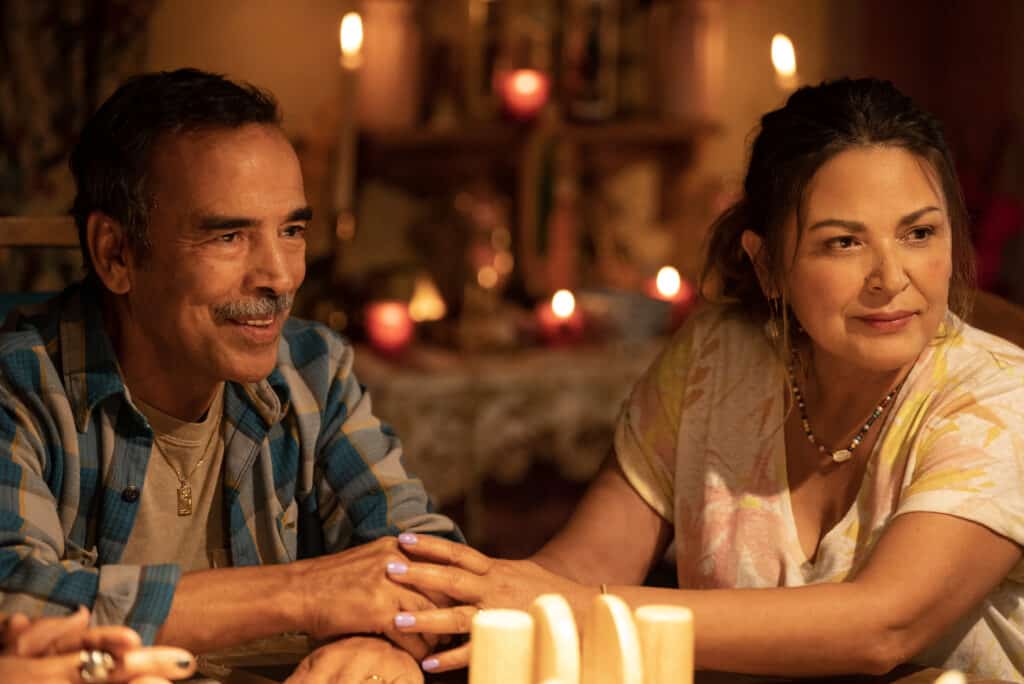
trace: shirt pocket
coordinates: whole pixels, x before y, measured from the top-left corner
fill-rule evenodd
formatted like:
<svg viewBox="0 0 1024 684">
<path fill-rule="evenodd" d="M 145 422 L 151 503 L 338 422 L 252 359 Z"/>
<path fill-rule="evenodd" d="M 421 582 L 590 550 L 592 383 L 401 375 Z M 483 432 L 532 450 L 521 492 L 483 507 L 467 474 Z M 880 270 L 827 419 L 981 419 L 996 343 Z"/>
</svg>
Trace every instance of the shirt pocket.
<svg viewBox="0 0 1024 684">
<path fill-rule="evenodd" d="M 279 538 L 289 561 L 294 561 L 297 557 L 298 527 L 298 507 L 297 502 L 293 499 L 285 509 L 276 516 L 276 525 Z"/>
</svg>

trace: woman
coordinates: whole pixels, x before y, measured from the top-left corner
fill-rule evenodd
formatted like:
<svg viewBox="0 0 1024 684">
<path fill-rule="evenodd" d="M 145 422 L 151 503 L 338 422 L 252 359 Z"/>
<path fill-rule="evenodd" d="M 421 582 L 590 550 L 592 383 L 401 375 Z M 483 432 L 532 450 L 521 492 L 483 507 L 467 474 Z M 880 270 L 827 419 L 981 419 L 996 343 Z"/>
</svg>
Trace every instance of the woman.
<svg viewBox="0 0 1024 684">
<path fill-rule="evenodd" d="M 68 617 L 44 617 L 33 621 L 19 613 L 4 617 L 0 625 L 0 682 L 7 684 L 36 684 L 40 682 L 67 684 L 114 682 L 128 682 L 132 684 L 169 684 L 169 680 L 185 679 L 195 671 L 195 661 L 191 654 L 179 648 L 163 647 L 142 647 L 140 637 L 131 629 L 118 626 L 89 627 L 89 611 L 83 607 Z"/>
<path fill-rule="evenodd" d="M 704 281 L 714 280 L 722 303 L 692 318 L 635 387 L 617 426 L 614 461 L 604 468 L 565 528 L 530 561 L 501 561 L 436 540 L 403 536 L 404 551 L 422 561 L 388 568 L 391 578 L 424 590 L 446 592 L 463 607 L 396 616 L 400 629 L 436 633 L 465 631 L 477 607 L 524 607 L 540 592 L 562 592 L 581 615 L 602 583 L 632 605 L 674 602 L 695 612 L 697 668 L 784 675 L 885 672 L 906 660 L 1018 681 L 1024 677 L 1024 471 L 1024 350 L 963 324 L 973 274 L 966 218 L 952 163 L 938 123 L 888 83 L 865 78 L 799 89 L 782 108 L 764 116 L 751 155 L 742 198 L 713 227 Z M 673 541 L 680 590 L 637 587 Z M 430 656 L 423 667 L 440 671 L 466 663 L 465 648 Z"/>
</svg>

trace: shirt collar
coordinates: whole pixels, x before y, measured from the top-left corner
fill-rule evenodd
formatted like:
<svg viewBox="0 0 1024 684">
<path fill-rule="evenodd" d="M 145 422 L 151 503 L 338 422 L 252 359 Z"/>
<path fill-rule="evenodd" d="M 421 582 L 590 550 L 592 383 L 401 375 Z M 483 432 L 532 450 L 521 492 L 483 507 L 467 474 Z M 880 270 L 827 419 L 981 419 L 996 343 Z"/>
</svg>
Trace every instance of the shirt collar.
<svg viewBox="0 0 1024 684">
<path fill-rule="evenodd" d="M 103 287 L 92 275 L 69 287 L 60 299 L 61 303 L 59 326 L 60 352 L 64 383 L 78 431 L 85 433 L 92 411 L 109 397 L 117 395 L 126 396 L 126 390 L 112 343 L 105 329 L 103 317 Z M 279 421 L 290 407 L 290 392 L 283 376 L 276 367 L 267 378 L 255 383 L 242 384 L 232 383 L 268 427 Z"/>
</svg>

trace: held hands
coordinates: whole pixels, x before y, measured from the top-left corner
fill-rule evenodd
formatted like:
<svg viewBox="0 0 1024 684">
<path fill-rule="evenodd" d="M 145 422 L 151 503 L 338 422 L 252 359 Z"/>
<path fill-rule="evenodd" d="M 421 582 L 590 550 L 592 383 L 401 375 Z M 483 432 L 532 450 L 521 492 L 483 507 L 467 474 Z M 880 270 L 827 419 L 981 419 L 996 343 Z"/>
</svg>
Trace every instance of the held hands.
<svg viewBox="0 0 1024 684">
<path fill-rule="evenodd" d="M 579 615 L 596 591 L 548 571 L 532 561 L 516 561 L 493 559 L 467 546 L 436 537 L 406 533 L 399 536 L 400 548 L 419 562 L 388 565 L 388 574 L 394 581 L 414 587 L 422 592 L 444 594 L 460 606 L 416 611 L 404 610 L 394 617 L 394 624 L 403 634 L 418 633 L 434 635 L 469 633 L 473 617 L 480 608 L 507 608 L 526 609 L 539 594 L 554 592 L 564 595 Z M 434 673 L 467 666 L 469 657 L 469 644 L 434 654 L 422 662 L 423 669 Z"/>
<path fill-rule="evenodd" d="M 394 581 L 387 572 L 388 567 L 406 566 L 409 560 L 401 553 L 396 538 L 384 537 L 370 543 L 327 556 L 301 561 L 294 564 L 298 573 L 297 582 L 302 591 L 305 617 L 303 629 L 316 639 L 326 639 L 348 634 L 383 634 L 418 659 L 428 654 L 436 642 L 436 637 L 412 632 L 400 632 L 392 621 L 396 613 L 434 610 L 438 606 L 413 587 L 408 587 Z"/>
<path fill-rule="evenodd" d="M 79 684 L 82 680 L 81 652 L 95 650 L 111 654 L 115 665 L 108 681 L 136 684 L 168 684 L 169 680 L 186 678 L 195 671 L 195 661 L 191 654 L 181 649 L 165 647 L 142 647 L 139 635 L 128 627 L 116 626 L 89 627 L 89 610 L 82 608 L 68 617 L 48 617 L 32 620 L 20 613 L 7 616 L 0 625 L 0 681 L 9 684 L 36 684 L 43 682 L 58 684 Z"/>
<path fill-rule="evenodd" d="M 326 682 L 337 682 L 341 684 L 360 684 L 366 682 L 375 682 L 379 684 L 423 684 L 424 679 L 416 661 L 406 652 L 380 638 L 368 637 L 351 637 L 322 646 L 305 658 L 285 684 L 320 684 Z"/>
</svg>

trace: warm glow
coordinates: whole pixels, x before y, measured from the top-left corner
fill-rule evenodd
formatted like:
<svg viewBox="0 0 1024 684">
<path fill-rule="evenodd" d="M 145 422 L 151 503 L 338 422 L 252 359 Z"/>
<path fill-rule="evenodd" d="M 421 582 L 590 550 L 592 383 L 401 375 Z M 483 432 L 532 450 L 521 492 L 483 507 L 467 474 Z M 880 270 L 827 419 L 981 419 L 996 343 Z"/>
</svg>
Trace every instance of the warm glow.
<svg viewBox="0 0 1024 684">
<path fill-rule="evenodd" d="M 414 324 L 410 317 L 407 303 L 398 301 L 379 301 L 368 304 L 365 311 L 365 322 L 366 332 L 371 344 L 377 351 L 387 354 L 395 354 L 400 352 L 411 342 L 414 331 Z"/>
<path fill-rule="evenodd" d="M 512 272 L 514 265 L 514 257 L 510 252 L 502 251 L 494 255 L 494 267 L 499 274 L 506 275 Z"/>
<path fill-rule="evenodd" d="M 772 63 L 778 75 L 785 78 L 789 78 L 794 76 L 797 70 L 795 50 L 792 41 L 785 35 L 780 33 L 773 36 L 771 46 L 771 57 Z"/>
<path fill-rule="evenodd" d="M 523 69 L 513 72 L 510 76 L 510 88 L 522 97 L 527 97 L 534 96 L 539 93 L 544 84 L 542 77 L 537 71 Z"/>
<path fill-rule="evenodd" d="M 438 289 L 429 276 L 418 276 L 415 282 L 413 294 L 407 309 L 413 321 L 420 322 L 441 320 L 447 314 L 446 305 Z"/>
<path fill-rule="evenodd" d="M 556 292 L 553 296 L 551 302 L 551 306 L 552 310 L 557 317 L 563 319 L 570 318 L 574 312 L 575 308 L 575 299 L 573 295 L 570 291 L 563 289 Z"/>
<path fill-rule="evenodd" d="M 499 88 L 506 111 L 515 118 L 524 120 L 532 118 L 542 110 L 547 101 L 550 87 L 550 82 L 548 76 L 542 72 L 532 69 L 518 69 L 513 71 L 504 73 L 499 80 Z"/>
<path fill-rule="evenodd" d="M 679 293 L 681 286 L 681 278 L 679 272 L 674 267 L 668 266 L 664 266 L 658 272 L 656 278 L 656 287 L 659 294 L 664 298 L 668 299 L 673 298 Z"/>
<path fill-rule="evenodd" d="M 485 289 L 490 289 L 496 286 L 499 280 L 499 275 L 497 271 L 493 266 L 488 265 L 480 268 L 477 274 L 477 281 L 480 286 Z"/>
<path fill-rule="evenodd" d="M 363 41 L 363 32 L 362 19 L 356 11 L 345 14 L 341 22 L 339 34 L 343 65 L 350 68 L 358 67 L 360 58 L 360 53 Z"/>
</svg>

